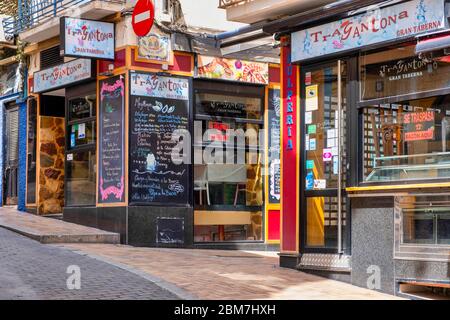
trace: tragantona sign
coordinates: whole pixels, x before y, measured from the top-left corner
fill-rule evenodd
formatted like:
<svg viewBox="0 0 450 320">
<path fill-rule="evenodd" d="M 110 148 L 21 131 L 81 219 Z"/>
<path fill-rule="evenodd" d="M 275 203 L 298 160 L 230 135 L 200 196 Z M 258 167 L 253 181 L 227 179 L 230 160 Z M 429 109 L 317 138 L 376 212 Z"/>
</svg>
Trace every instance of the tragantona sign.
<svg viewBox="0 0 450 320">
<path fill-rule="evenodd" d="M 61 35 L 62 55 L 76 57 L 83 57 L 97 59 L 114 60 L 115 46 L 115 28 L 113 23 L 74 18 L 64 17 L 60 21 L 61 27 Z"/>
<path fill-rule="evenodd" d="M 357 15 L 348 18 L 296 32 L 292 34 L 292 61 L 295 62 L 359 48 L 368 45 L 410 37 L 426 32 L 436 31 L 446 27 L 444 0 L 414 0 L 407 2 L 383 8 Z"/>
</svg>

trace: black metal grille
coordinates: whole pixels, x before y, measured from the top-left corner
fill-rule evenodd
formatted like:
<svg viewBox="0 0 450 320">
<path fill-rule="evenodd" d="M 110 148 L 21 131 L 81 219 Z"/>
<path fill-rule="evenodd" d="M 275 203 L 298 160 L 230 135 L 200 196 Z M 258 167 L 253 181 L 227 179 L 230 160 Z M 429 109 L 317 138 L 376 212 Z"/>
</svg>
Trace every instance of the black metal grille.
<svg viewBox="0 0 450 320">
<path fill-rule="evenodd" d="M 41 50 L 40 57 L 41 70 L 47 68 L 57 65 L 62 64 L 64 61 L 64 57 L 60 56 L 60 49 L 59 44 L 58 46 L 52 47 L 42 51 Z"/>
</svg>

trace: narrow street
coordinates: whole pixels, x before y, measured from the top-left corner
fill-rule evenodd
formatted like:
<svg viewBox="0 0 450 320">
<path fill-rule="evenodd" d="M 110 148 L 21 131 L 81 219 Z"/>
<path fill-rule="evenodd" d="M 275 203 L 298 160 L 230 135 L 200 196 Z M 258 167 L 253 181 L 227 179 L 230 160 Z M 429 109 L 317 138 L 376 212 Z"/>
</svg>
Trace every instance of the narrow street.
<svg viewBox="0 0 450 320">
<path fill-rule="evenodd" d="M 95 300 L 99 299 L 118 300 L 131 300 L 179 299 L 179 297 L 144 278 L 109 264 L 54 246 L 44 245 L 7 230 L 0 228 L 0 300 L 68 300 L 73 299 L 78 300 L 82 299 Z M 81 290 L 69 290 L 66 282 L 70 275 L 66 273 L 68 266 L 79 266 L 81 275 Z"/>
</svg>

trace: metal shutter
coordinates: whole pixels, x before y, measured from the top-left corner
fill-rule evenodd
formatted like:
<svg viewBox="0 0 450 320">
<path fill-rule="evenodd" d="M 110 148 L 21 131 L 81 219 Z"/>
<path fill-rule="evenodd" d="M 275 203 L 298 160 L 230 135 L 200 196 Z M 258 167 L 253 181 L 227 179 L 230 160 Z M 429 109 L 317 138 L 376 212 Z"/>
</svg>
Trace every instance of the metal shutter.
<svg viewBox="0 0 450 320">
<path fill-rule="evenodd" d="M 18 153 L 19 131 L 19 112 L 17 108 L 13 110 L 8 110 L 7 125 L 7 130 L 8 128 L 7 135 L 8 139 L 7 152 L 7 158 L 10 163 L 18 161 Z"/>
</svg>

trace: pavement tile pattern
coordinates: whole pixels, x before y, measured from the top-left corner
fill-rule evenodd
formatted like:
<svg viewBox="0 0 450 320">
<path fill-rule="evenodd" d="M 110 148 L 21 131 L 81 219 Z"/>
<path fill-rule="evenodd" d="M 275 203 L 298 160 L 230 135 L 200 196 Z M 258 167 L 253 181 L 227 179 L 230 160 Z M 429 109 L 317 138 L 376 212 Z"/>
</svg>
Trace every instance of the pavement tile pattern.
<svg viewBox="0 0 450 320">
<path fill-rule="evenodd" d="M 126 265 L 134 269 L 150 274 L 176 286 L 200 299 L 226 300 L 277 299 L 348 300 L 383 300 L 398 299 L 397 297 L 362 288 L 290 269 L 280 268 L 277 254 L 268 252 L 229 251 L 219 250 L 184 249 L 141 248 L 119 245 L 97 244 L 64 244 L 55 246 L 62 247 L 85 253 L 117 263 Z"/>
<path fill-rule="evenodd" d="M 54 246 L 41 244 L 5 229 L 0 228 L 0 300 L 19 300 L 23 299 L 44 300 L 105 300 L 143 300 L 180 299 L 176 295 L 162 288 L 154 283 L 135 274 L 107 263 Z M 80 267 L 81 275 L 81 290 L 68 290 L 67 285 L 67 280 L 70 275 L 66 273 L 69 265 L 75 265 Z"/>
</svg>

